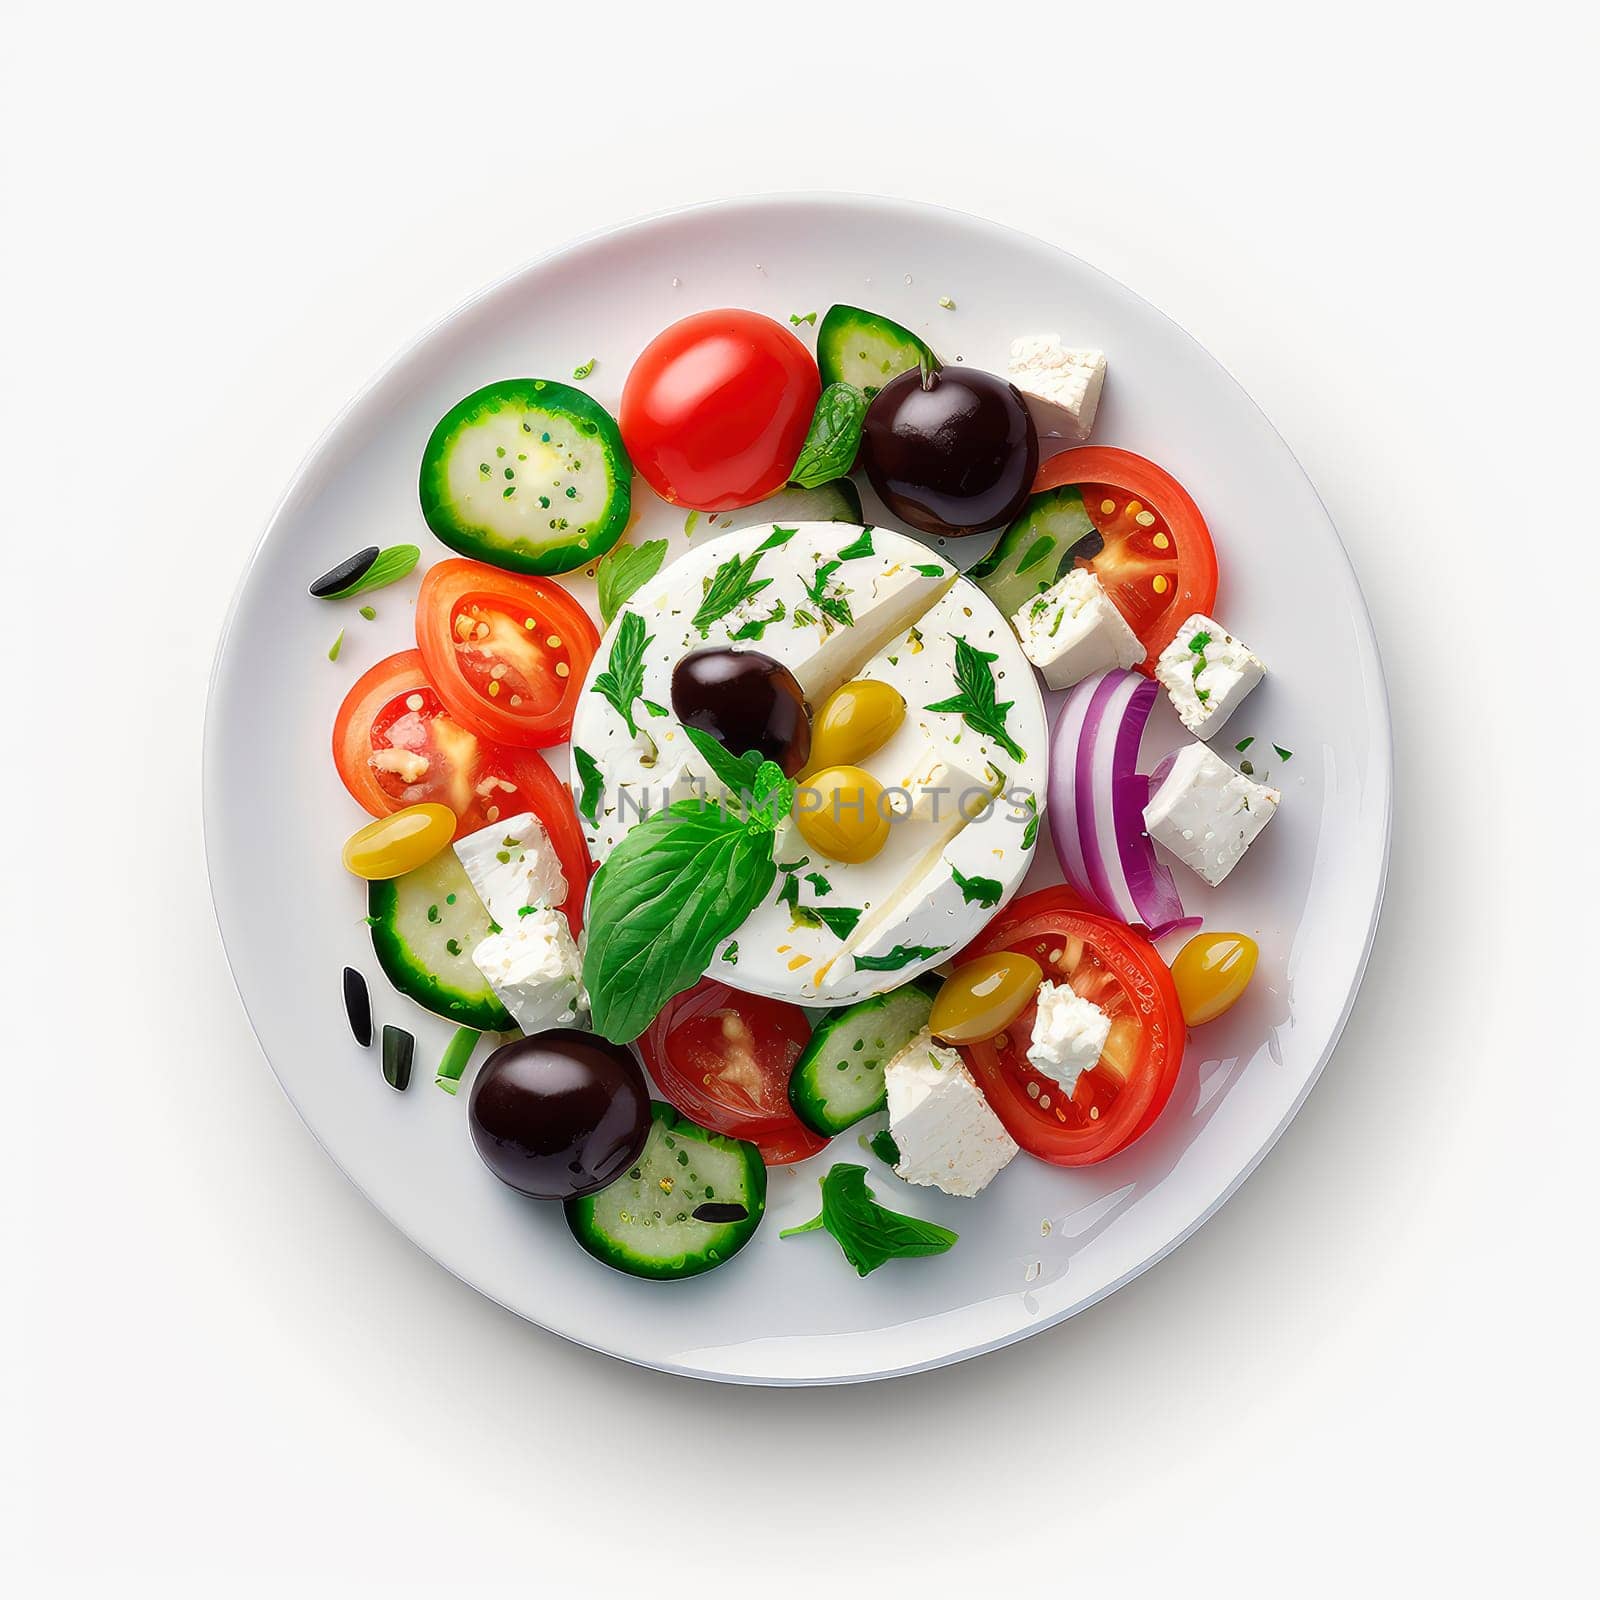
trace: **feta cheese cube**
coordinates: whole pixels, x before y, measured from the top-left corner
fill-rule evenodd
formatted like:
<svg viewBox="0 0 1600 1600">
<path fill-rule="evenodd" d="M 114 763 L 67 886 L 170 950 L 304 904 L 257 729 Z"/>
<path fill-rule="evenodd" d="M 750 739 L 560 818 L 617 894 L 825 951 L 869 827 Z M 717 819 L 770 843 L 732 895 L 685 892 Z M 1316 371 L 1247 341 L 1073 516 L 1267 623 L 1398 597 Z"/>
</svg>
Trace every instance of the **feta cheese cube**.
<svg viewBox="0 0 1600 1600">
<path fill-rule="evenodd" d="M 930 560 L 925 571 L 895 560 L 866 582 L 856 582 L 851 562 L 840 576 L 850 580 L 839 592 L 851 608 L 853 624 L 835 624 L 806 659 L 792 663 L 792 670 L 809 702 L 819 707 L 830 692 L 854 677 L 872 656 L 907 630 L 953 586 L 959 573 Z"/>
<path fill-rule="evenodd" d="M 1055 1080 L 1070 1097 L 1080 1075 L 1098 1062 L 1110 1032 L 1110 1019 L 1100 1007 L 1077 994 L 1069 985 L 1046 981 L 1039 988 L 1028 1061 L 1041 1073 Z"/>
<path fill-rule="evenodd" d="M 1025 655 L 1041 671 L 1050 689 L 1065 689 L 1102 670 L 1135 667 L 1145 659 L 1146 649 L 1106 592 L 1098 576 L 1087 569 L 1076 568 L 1018 611 L 1012 621 Z"/>
<path fill-rule="evenodd" d="M 507 928 L 517 919 L 520 909 L 527 906 L 557 906 L 566 900 L 568 888 L 561 865 L 544 826 L 534 814 L 526 812 L 497 822 L 455 842 L 454 850 L 468 878 L 495 923 Z"/>
<path fill-rule="evenodd" d="M 581 983 L 582 960 L 564 914 L 545 907 L 512 917 L 499 934 L 492 934 L 473 950 L 473 961 L 525 1035 L 573 1024 L 588 1005 Z"/>
<path fill-rule="evenodd" d="M 1257 656 L 1210 617 L 1198 613 L 1189 617 L 1157 660 L 1155 672 L 1186 728 L 1204 740 L 1212 737 L 1265 674 L 1265 666 Z"/>
<path fill-rule="evenodd" d="M 909 1183 L 939 1188 L 950 1195 L 976 1196 L 1019 1150 L 989 1105 L 957 1051 L 935 1043 L 926 1030 L 892 1058 L 885 1069 L 891 1131 L 901 1155 L 895 1171 Z"/>
<path fill-rule="evenodd" d="M 1023 395 L 1040 435 L 1083 441 L 1091 432 L 1106 373 L 1106 355 L 1098 350 L 1064 348 L 1057 333 L 1021 337 L 1012 342 L 1007 372 L 1009 380 Z"/>
<path fill-rule="evenodd" d="M 1146 832 L 1212 886 L 1220 884 L 1275 813 L 1280 799 L 1279 791 L 1257 783 L 1235 770 L 1203 743 L 1195 742 L 1184 747 L 1156 769 L 1157 787 L 1143 814 Z"/>
</svg>

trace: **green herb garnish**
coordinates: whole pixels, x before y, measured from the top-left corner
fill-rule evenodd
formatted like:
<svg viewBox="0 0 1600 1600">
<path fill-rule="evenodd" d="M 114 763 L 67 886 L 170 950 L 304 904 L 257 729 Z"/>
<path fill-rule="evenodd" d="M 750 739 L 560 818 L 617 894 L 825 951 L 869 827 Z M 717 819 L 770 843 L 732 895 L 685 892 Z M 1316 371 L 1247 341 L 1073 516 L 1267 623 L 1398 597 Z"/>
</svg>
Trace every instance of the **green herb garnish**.
<svg viewBox="0 0 1600 1600">
<path fill-rule="evenodd" d="M 1006 730 L 1005 719 L 1014 702 L 998 702 L 995 681 L 990 664 L 999 659 L 995 654 L 979 650 L 959 636 L 956 641 L 955 677 L 959 692 L 953 696 L 925 707 L 929 711 L 960 714 L 975 731 L 991 739 L 1016 760 L 1025 760 L 1025 753 Z"/>
<path fill-rule="evenodd" d="M 732 940 L 726 947 L 722 953 L 720 959 L 729 964 L 736 964 L 738 957 L 738 940 Z"/>
<path fill-rule="evenodd" d="M 690 510 L 685 517 L 684 530 L 686 536 L 691 536 L 700 516 L 699 510 Z"/>
<path fill-rule="evenodd" d="M 763 638 L 766 628 L 782 620 L 786 612 L 783 600 L 776 600 L 773 611 L 765 617 L 748 620 L 730 635 L 731 641 L 759 641 Z"/>
<path fill-rule="evenodd" d="M 575 368 L 572 375 L 574 380 L 581 381 L 591 376 L 596 366 L 596 358 L 591 358 Z"/>
<path fill-rule="evenodd" d="M 1292 752 L 1280 746 L 1275 745 L 1273 747 L 1280 760 L 1286 762 L 1292 759 Z"/>
<path fill-rule="evenodd" d="M 692 620 L 692 624 L 704 637 L 708 637 L 710 627 L 769 586 L 772 579 L 755 579 L 754 574 L 764 549 L 764 545 L 746 557 L 734 556 L 720 565 L 711 579 L 701 603 Z"/>
<path fill-rule="evenodd" d="M 685 726 L 684 732 L 719 781 L 742 803 L 754 793 L 763 763 L 759 752 L 751 751 L 741 757 L 733 754 L 712 735 L 699 728 Z"/>
<path fill-rule="evenodd" d="M 331 662 L 337 662 L 340 655 L 345 634 L 345 630 L 341 629 L 327 652 L 327 659 Z"/>
<path fill-rule="evenodd" d="M 854 626 L 854 618 L 847 599 L 841 594 L 829 596 L 827 592 L 827 584 L 842 563 L 838 558 L 820 564 L 817 568 L 811 584 L 805 586 L 807 597 L 822 615 L 832 623 L 848 626 Z"/>
<path fill-rule="evenodd" d="M 822 1229 L 833 1235 L 845 1256 L 862 1278 L 892 1259 L 944 1254 L 956 1243 L 959 1235 L 942 1226 L 889 1210 L 878 1203 L 866 1183 L 866 1168 L 839 1162 L 821 1179 L 822 1211 L 812 1221 L 781 1232 L 781 1239 Z"/>
<path fill-rule="evenodd" d="M 600 763 L 579 744 L 573 744 L 573 764 L 578 770 L 578 780 L 582 787 L 578 796 L 578 815 L 592 827 L 600 827 L 600 799 L 605 792 L 605 776 L 600 769 Z"/>
<path fill-rule="evenodd" d="M 978 905 L 985 910 L 998 904 L 1003 892 L 1003 886 L 998 879 L 980 876 L 968 877 L 952 864 L 951 868 L 954 880 L 961 890 L 965 903 Z"/>
<path fill-rule="evenodd" d="M 946 569 L 936 564 L 915 564 L 913 570 L 924 577 L 933 578 L 938 578 L 946 575 Z"/>
<path fill-rule="evenodd" d="M 1036 796 L 1030 792 L 1024 804 L 1027 820 L 1025 824 L 1022 840 L 1022 847 L 1025 851 L 1032 846 L 1038 831 L 1038 809 Z"/>
<path fill-rule="evenodd" d="M 338 600 L 389 585 L 405 577 L 415 568 L 420 557 L 420 548 L 414 545 L 407 544 L 384 548 L 361 576 L 345 587 L 319 598 L 330 600 Z"/>
<path fill-rule="evenodd" d="M 892 1167 L 897 1166 L 901 1158 L 899 1148 L 889 1129 L 883 1129 L 872 1136 L 868 1143 L 872 1153 Z"/>
<path fill-rule="evenodd" d="M 873 531 L 872 527 L 865 527 L 857 539 L 838 551 L 839 561 L 846 561 L 874 556 L 872 535 Z"/>
<path fill-rule="evenodd" d="M 872 971 L 896 971 L 911 963 L 925 960 L 940 954 L 946 947 L 905 946 L 896 944 L 886 955 L 875 957 L 856 954 L 853 958 L 857 970 Z"/>
<path fill-rule="evenodd" d="M 1240 765 L 1240 770 L 1243 775 L 1248 776 L 1253 776 L 1255 771 L 1253 764 L 1249 759 L 1244 759 Z"/>
<path fill-rule="evenodd" d="M 375 608 L 369 605 L 365 605 L 359 608 L 358 614 L 364 619 L 370 621 L 375 619 L 377 615 Z"/>
<path fill-rule="evenodd" d="M 604 626 L 609 626 L 622 605 L 655 576 L 663 562 L 667 548 L 667 540 L 652 540 L 638 546 L 619 544 L 604 556 L 596 568 L 597 595 Z"/>
<path fill-rule="evenodd" d="M 806 437 L 791 473 L 791 482 L 805 488 L 812 488 L 848 476 L 859 452 L 868 401 L 865 394 L 850 383 L 838 382 L 828 385 L 821 393 Z"/>
<path fill-rule="evenodd" d="M 1254 742 L 1254 736 L 1250 736 L 1238 742 L 1235 746 L 1236 751 L 1243 752 L 1249 748 Z"/>
<path fill-rule="evenodd" d="M 832 884 L 820 873 L 813 872 L 806 874 L 806 881 L 819 897 L 825 897 L 832 893 Z"/>
<path fill-rule="evenodd" d="M 597 676 L 591 690 L 606 698 L 624 720 L 631 736 L 637 737 L 638 729 L 633 713 L 633 703 L 641 695 L 644 676 L 644 653 L 651 639 L 642 617 L 637 612 L 627 612 L 622 618 L 611 646 L 608 669 Z"/>
<path fill-rule="evenodd" d="M 863 913 L 859 908 L 817 906 L 810 908 L 813 915 L 837 937 L 842 940 L 848 938 L 853 932 Z"/>
<path fill-rule="evenodd" d="M 813 311 L 802 315 L 790 313 L 789 320 L 792 326 L 812 325 L 816 323 L 818 313 Z"/>
<path fill-rule="evenodd" d="M 446 1047 L 439 1064 L 436 1075 L 436 1085 L 448 1093 L 455 1094 L 460 1080 L 481 1035 L 478 1030 L 462 1027 L 456 1030 Z"/>
</svg>

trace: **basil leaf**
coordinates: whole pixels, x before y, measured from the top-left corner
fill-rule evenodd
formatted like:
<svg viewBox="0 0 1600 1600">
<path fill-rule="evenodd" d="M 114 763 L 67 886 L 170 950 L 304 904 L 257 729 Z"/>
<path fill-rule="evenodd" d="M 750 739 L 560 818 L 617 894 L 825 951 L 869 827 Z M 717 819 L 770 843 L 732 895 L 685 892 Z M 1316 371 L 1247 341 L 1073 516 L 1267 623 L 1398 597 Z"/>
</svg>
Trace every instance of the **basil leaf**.
<svg viewBox="0 0 1600 1600">
<path fill-rule="evenodd" d="M 985 910 L 997 905 L 1003 893 L 1003 886 L 998 879 L 979 876 L 968 877 L 952 864 L 951 868 L 954 881 L 961 890 L 965 903 L 978 905 Z"/>
<path fill-rule="evenodd" d="M 712 735 L 700 729 L 686 726 L 684 732 L 720 782 L 742 802 L 748 802 L 754 792 L 762 761 L 759 753 L 752 751 L 741 757 L 735 756 Z"/>
<path fill-rule="evenodd" d="M 414 570 L 420 557 L 420 548 L 414 545 L 407 544 L 384 548 L 360 577 L 345 587 L 319 598 L 334 600 L 341 599 L 389 585 L 406 577 Z"/>
<path fill-rule="evenodd" d="M 875 553 L 872 536 L 874 530 L 870 527 L 865 527 L 857 539 L 838 551 L 838 560 L 843 561 L 873 557 Z"/>
<path fill-rule="evenodd" d="M 603 796 L 604 782 L 602 770 L 592 755 L 581 747 L 573 745 L 572 750 L 574 762 L 581 782 L 581 794 L 577 801 L 577 809 L 582 817 L 593 827 L 597 827 L 600 802 Z"/>
<path fill-rule="evenodd" d="M 762 761 L 757 772 L 754 785 L 754 803 L 750 809 L 751 823 L 769 829 L 775 829 L 777 825 L 792 809 L 795 792 L 795 784 L 785 777 L 781 768 L 774 762 Z"/>
<path fill-rule="evenodd" d="M 653 540 L 637 546 L 618 544 L 603 558 L 596 569 L 597 597 L 604 625 L 608 627 L 623 604 L 656 575 L 662 565 L 667 548 L 667 540 Z"/>
<path fill-rule="evenodd" d="M 940 954 L 945 947 L 906 946 L 897 944 L 887 954 L 877 957 L 855 954 L 853 959 L 856 969 L 867 971 L 896 971 L 914 962 L 924 960 Z"/>
<path fill-rule="evenodd" d="M 882 1129 L 870 1138 L 869 1147 L 878 1158 L 892 1167 L 897 1167 L 901 1158 L 899 1148 L 889 1129 Z"/>
<path fill-rule="evenodd" d="M 836 1163 L 821 1180 L 822 1210 L 816 1219 L 780 1233 L 780 1239 L 823 1228 L 836 1239 L 845 1257 L 863 1278 L 890 1260 L 935 1255 L 946 1252 L 958 1241 L 958 1234 L 937 1224 L 890 1210 L 877 1202 L 866 1182 L 866 1169 L 858 1165 Z"/>
<path fill-rule="evenodd" d="M 808 433 L 791 474 L 791 482 L 806 489 L 849 475 L 860 447 L 868 399 L 860 389 L 846 382 L 834 382 L 823 390 L 815 409 Z"/>
<path fill-rule="evenodd" d="M 633 702 L 641 696 L 644 676 L 644 653 L 650 641 L 643 618 L 635 611 L 624 615 L 612 644 L 608 669 L 597 675 L 591 691 L 606 697 L 626 723 L 630 736 L 637 737 L 638 729 L 633 713 Z"/>
<path fill-rule="evenodd" d="M 593 878 L 586 921 L 588 936 L 583 969 L 595 1031 L 612 1042 L 627 1043 L 641 1035 L 669 999 L 696 984 L 720 943 L 736 930 L 766 895 L 775 876 L 770 832 L 752 831 L 720 807 L 689 800 L 635 825 L 610 853 Z"/>
</svg>

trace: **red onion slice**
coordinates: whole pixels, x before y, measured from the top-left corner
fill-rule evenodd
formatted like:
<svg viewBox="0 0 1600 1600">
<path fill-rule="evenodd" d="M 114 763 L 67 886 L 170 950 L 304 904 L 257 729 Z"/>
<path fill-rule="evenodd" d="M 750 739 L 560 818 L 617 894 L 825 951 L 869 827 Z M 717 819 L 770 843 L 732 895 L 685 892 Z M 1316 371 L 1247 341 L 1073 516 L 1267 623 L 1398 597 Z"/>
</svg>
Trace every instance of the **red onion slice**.
<svg viewBox="0 0 1600 1600">
<path fill-rule="evenodd" d="M 1053 841 L 1065 878 L 1078 893 L 1123 922 L 1143 926 L 1156 937 L 1187 921 L 1171 872 L 1157 860 L 1153 844 L 1144 832 L 1143 812 L 1151 791 L 1151 779 L 1136 772 L 1140 740 L 1157 695 L 1157 684 L 1139 674 L 1114 668 L 1085 680 L 1072 690 L 1060 713 L 1052 739 L 1048 809 Z"/>
</svg>

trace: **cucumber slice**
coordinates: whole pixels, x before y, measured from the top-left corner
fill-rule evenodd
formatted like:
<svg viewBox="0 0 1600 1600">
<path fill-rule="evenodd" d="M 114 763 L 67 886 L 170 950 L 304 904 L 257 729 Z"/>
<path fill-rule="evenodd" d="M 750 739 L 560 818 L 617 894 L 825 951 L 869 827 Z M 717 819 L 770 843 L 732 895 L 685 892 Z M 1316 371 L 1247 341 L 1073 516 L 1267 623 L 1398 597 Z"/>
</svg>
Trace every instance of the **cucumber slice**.
<svg viewBox="0 0 1600 1600">
<path fill-rule="evenodd" d="M 862 513 L 859 491 L 849 478 L 839 478 L 809 489 L 788 485 L 769 498 L 750 507 L 726 514 L 727 525 L 736 528 L 760 525 L 764 523 L 843 522 L 860 525 Z"/>
<path fill-rule="evenodd" d="M 1089 540 L 1083 554 L 1090 555 L 1099 537 L 1076 487 L 1062 487 L 1033 495 L 987 555 L 967 573 L 1010 619 L 1030 600 L 1047 589 L 1072 567 L 1075 549 Z"/>
<path fill-rule="evenodd" d="M 756 1146 L 702 1129 L 662 1102 L 651 1102 L 652 1127 L 641 1155 L 626 1174 L 601 1191 L 564 1203 L 568 1226 L 581 1246 L 599 1260 L 628 1274 L 651 1279 L 676 1279 L 704 1273 L 729 1260 L 755 1232 L 765 1209 L 766 1171 Z"/>
<path fill-rule="evenodd" d="M 623 534 L 630 516 L 632 467 L 614 419 L 586 393 L 553 380 L 515 379 L 488 385 L 463 399 L 437 423 L 423 453 L 419 491 L 425 521 L 441 541 L 461 554 L 515 572 L 550 575 L 582 566 L 605 554 Z"/>
<path fill-rule="evenodd" d="M 791 1075 L 788 1098 L 800 1119 L 815 1132 L 832 1137 L 882 1108 L 886 1105 L 885 1066 L 894 1055 L 926 1027 L 940 980 L 923 978 L 896 990 L 857 1003 L 829 1015 L 817 1024 Z"/>
<path fill-rule="evenodd" d="M 936 372 L 941 364 L 929 346 L 912 332 L 892 320 L 854 306 L 840 304 L 832 306 L 817 329 L 817 358 L 823 386 L 838 382 L 851 383 L 871 398 L 895 376 L 924 364 Z"/>
<path fill-rule="evenodd" d="M 451 848 L 446 848 L 426 864 L 395 879 L 369 883 L 368 908 L 374 949 L 382 969 L 394 988 L 428 1010 L 458 1024 L 484 1031 L 506 1031 L 515 1025 L 472 960 L 472 950 L 491 933 L 491 920 Z"/>
</svg>

